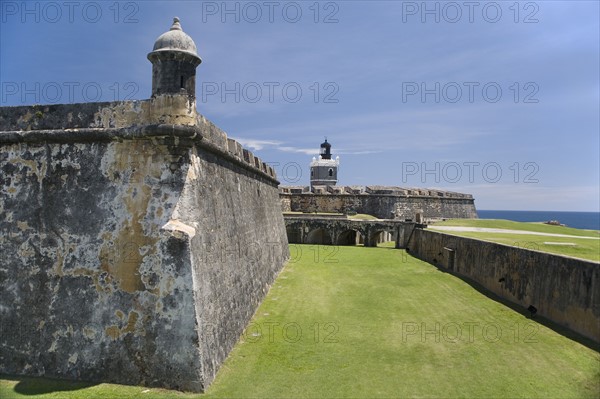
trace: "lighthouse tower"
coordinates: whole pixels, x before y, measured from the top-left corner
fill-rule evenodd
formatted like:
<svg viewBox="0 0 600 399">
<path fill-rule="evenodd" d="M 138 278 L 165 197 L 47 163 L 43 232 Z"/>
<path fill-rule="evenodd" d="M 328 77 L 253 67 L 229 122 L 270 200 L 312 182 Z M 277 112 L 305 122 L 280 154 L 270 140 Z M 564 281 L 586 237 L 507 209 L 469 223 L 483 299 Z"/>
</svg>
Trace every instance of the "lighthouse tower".
<svg viewBox="0 0 600 399">
<path fill-rule="evenodd" d="M 334 160 L 332 159 L 331 150 L 331 144 L 326 141 L 320 145 L 320 151 L 319 160 L 314 157 L 310 165 L 310 169 L 311 173 L 310 177 L 311 191 L 313 186 L 321 185 L 330 186 L 336 185 L 337 181 L 337 175 L 339 163 L 339 156 Z"/>
</svg>

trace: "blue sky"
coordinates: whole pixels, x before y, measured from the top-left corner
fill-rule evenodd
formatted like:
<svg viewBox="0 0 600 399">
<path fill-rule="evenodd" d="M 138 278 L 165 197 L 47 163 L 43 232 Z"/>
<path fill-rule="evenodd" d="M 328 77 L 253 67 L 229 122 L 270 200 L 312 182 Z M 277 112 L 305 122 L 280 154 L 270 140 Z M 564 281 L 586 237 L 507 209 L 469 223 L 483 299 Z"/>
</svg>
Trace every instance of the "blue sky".
<svg viewBox="0 0 600 399">
<path fill-rule="evenodd" d="M 200 112 L 276 168 L 283 185 L 308 184 L 308 164 L 326 135 L 332 146 L 332 152 L 341 159 L 339 184 L 392 185 L 411 187 L 434 187 L 473 194 L 479 209 L 599 211 L 600 92 L 599 73 L 599 1 L 484 2 L 418 2 L 396 1 L 273 2 L 127 1 L 22 2 L 2 1 L 0 5 L 0 105 L 144 99 L 151 95 L 151 63 L 145 58 L 157 37 L 170 28 L 173 16 L 180 17 L 183 30 L 194 39 L 203 62 L 197 70 L 197 105 Z"/>
</svg>

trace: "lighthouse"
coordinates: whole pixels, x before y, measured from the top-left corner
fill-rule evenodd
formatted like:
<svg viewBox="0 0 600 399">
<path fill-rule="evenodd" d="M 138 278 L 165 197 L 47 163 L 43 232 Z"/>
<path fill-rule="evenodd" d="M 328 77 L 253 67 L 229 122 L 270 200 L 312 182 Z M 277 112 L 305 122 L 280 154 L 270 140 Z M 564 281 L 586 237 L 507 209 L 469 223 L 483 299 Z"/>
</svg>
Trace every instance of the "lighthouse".
<svg viewBox="0 0 600 399">
<path fill-rule="evenodd" d="M 310 177 L 311 191 L 313 186 L 323 185 L 328 186 L 334 186 L 337 182 L 337 178 L 339 162 L 339 156 L 334 160 L 331 153 L 331 145 L 326 139 L 320 146 L 320 154 L 318 160 L 315 156 L 310 164 Z"/>
</svg>

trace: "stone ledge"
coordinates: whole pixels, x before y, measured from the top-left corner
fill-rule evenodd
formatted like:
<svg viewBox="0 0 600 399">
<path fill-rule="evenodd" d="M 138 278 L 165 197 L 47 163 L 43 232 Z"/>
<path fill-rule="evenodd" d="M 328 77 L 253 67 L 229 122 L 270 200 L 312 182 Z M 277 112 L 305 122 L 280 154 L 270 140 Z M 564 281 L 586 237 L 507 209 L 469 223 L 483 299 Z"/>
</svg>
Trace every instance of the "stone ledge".
<svg viewBox="0 0 600 399">
<path fill-rule="evenodd" d="M 472 195 L 468 194 L 429 190 L 422 190 L 423 193 L 427 193 L 429 194 L 406 194 L 396 192 L 391 194 L 371 193 L 366 192 L 354 193 L 349 192 L 349 190 L 337 190 L 334 192 L 321 188 L 326 186 L 321 186 L 318 188 L 319 192 L 303 191 L 301 193 L 299 188 L 289 189 L 284 186 L 280 187 L 279 196 L 294 197 L 298 196 L 305 197 L 327 197 L 325 198 L 342 197 L 346 198 L 353 197 L 363 198 L 370 197 L 410 198 L 438 199 L 443 200 L 474 200 Z"/>
<path fill-rule="evenodd" d="M 178 145 L 190 146 L 197 145 L 263 178 L 271 184 L 280 185 L 271 168 L 258 158 L 252 156 L 252 164 L 225 148 L 205 139 L 202 127 L 184 125 L 154 124 L 121 128 L 93 128 L 45 130 L 11 131 L 0 131 L 0 146 L 24 143 L 58 143 L 62 144 L 75 143 L 103 142 L 163 138 L 172 138 L 176 140 Z"/>
<path fill-rule="evenodd" d="M 0 132 L 0 145 L 24 143 L 75 143 L 100 141 L 98 142 L 116 141 L 160 137 L 175 137 L 193 139 L 202 137 L 200 130 L 193 126 L 156 124 L 152 125 L 137 126 L 125 128 L 83 128 L 52 130 L 5 131 Z"/>
</svg>

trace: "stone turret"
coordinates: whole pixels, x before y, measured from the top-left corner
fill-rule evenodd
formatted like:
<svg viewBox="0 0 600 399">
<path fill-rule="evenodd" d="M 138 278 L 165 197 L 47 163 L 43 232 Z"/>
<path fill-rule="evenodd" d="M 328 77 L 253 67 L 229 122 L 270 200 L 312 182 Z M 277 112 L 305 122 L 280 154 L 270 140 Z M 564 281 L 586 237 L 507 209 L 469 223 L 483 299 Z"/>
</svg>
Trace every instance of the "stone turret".
<svg viewBox="0 0 600 399">
<path fill-rule="evenodd" d="M 175 17 L 172 25 L 169 31 L 162 34 L 154 43 L 153 51 L 148 54 L 148 58 L 152 64 L 152 98 L 162 94 L 184 94 L 195 100 L 195 88 L 196 68 L 201 63 L 201 59 L 198 55 L 196 45 L 190 36 L 183 32 L 180 23 L 179 18 Z"/>
</svg>

